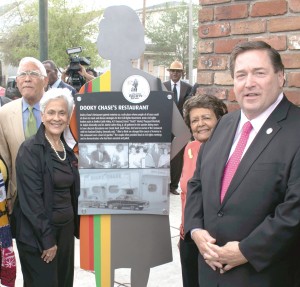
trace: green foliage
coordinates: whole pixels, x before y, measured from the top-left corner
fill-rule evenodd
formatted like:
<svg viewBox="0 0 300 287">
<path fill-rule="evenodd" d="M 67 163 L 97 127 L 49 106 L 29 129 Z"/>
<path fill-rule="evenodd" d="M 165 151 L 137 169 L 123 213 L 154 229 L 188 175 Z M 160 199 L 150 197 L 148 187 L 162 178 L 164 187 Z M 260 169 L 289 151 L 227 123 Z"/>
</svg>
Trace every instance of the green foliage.
<svg viewBox="0 0 300 287">
<path fill-rule="evenodd" d="M 152 44 L 147 45 L 147 52 L 154 52 L 153 57 L 155 61 L 155 65 L 162 65 L 169 66 L 171 62 L 177 59 L 183 63 L 184 67 L 188 67 L 189 55 L 188 56 L 189 44 L 189 6 L 183 1 L 180 6 L 172 6 L 167 3 L 165 8 L 157 18 L 157 13 L 151 13 L 146 20 L 146 34 Z M 193 66 L 195 66 L 197 62 L 197 41 L 198 15 L 198 7 L 200 6 L 193 5 L 192 13 L 193 39 Z"/>
<path fill-rule="evenodd" d="M 54 60 L 58 66 L 63 67 L 67 66 L 69 62 L 69 57 L 66 52 L 67 48 L 82 46 L 83 52 L 78 56 L 83 57 L 91 57 L 91 67 L 99 66 L 103 60 L 99 57 L 94 38 L 98 31 L 98 23 L 103 11 L 96 10 L 88 12 L 83 12 L 84 10 L 82 6 L 73 7 L 67 0 L 49 0 L 48 9 L 48 58 Z M 28 56 L 39 58 L 39 8 L 38 1 L 28 1 L 23 5 L 10 11 L 10 17 L 14 17 L 16 24 L 5 29 L 1 33 L 2 42 L 1 40 L 0 51 L 3 56 L 5 63 L 17 66 L 21 58 Z"/>
</svg>

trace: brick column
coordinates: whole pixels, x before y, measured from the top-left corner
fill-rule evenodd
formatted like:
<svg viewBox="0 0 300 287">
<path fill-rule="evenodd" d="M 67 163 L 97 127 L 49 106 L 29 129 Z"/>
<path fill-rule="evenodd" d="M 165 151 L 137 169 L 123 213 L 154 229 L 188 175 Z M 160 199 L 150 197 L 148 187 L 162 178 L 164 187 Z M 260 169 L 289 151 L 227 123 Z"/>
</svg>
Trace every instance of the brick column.
<svg viewBox="0 0 300 287">
<path fill-rule="evenodd" d="M 198 67 L 198 73 L 197 82 L 201 84 L 204 93 L 213 94 L 226 101 L 230 112 L 238 108 L 232 88 L 233 82 L 229 70 L 229 56 L 233 48 L 238 42 L 262 40 L 268 43 L 281 53 L 286 75 L 285 93 L 290 100 L 300 106 L 300 0 L 270 0 L 260 1 L 254 0 L 250 1 L 236 0 L 199 0 L 200 7 L 199 16 L 199 27 L 198 31 L 199 39 L 198 52 L 199 50 Z"/>
</svg>

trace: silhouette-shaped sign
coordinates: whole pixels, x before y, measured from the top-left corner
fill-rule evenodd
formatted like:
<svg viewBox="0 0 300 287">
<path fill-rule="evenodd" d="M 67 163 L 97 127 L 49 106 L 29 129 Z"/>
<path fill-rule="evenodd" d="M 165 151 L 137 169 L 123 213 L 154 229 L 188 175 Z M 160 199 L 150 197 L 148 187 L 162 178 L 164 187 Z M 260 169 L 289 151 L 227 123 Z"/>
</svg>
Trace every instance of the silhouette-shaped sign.
<svg viewBox="0 0 300 287">
<path fill-rule="evenodd" d="M 146 287 L 151 267 L 157 266 L 172 261 L 172 254 L 169 219 L 168 215 L 138 214 L 115 214 L 111 215 L 82 215 L 80 236 L 81 268 L 89 270 L 95 270 L 96 278 L 96 286 L 101 287 L 114 287 L 114 270 L 118 268 L 131 268 L 131 287 Z M 102 20 L 100 21 L 97 45 L 100 56 L 111 61 L 111 69 L 99 77 L 85 84 L 76 96 L 77 99 L 93 93 L 96 98 L 107 92 L 124 92 L 124 83 L 132 76 L 144 78 L 149 85 L 150 92 L 160 92 L 164 97 L 163 86 L 159 79 L 143 71 L 132 67 L 131 60 L 139 58 L 145 49 L 144 34 L 144 29 L 135 11 L 126 6 L 112 6 L 105 9 Z M 172 158 L 186 143 L 190 137 L 189 130 L 185 125 L 175 104 L 173 104 L 172 127 L 172 132 L 175 137 L 172 143 Z M 137 93 L 140 82 L 132 80 L 131 85 L 127 85 L 129 98 L 132 93 Z M 77 131 L 71 128 L 73 134 L 78 141 Z M 153 146 L 153 159 L 158 146 Z M 86 154 L 86 146 L 82 145 L 83 151 Z M 79 155 L 82 149 L 79 145 Z M 167 160 L 161 160 L 165 165 Z M 149 159 L 147 164 L 152 164 Z M 74 123 L 74 116 L 72 122 Z"/>
</svg>

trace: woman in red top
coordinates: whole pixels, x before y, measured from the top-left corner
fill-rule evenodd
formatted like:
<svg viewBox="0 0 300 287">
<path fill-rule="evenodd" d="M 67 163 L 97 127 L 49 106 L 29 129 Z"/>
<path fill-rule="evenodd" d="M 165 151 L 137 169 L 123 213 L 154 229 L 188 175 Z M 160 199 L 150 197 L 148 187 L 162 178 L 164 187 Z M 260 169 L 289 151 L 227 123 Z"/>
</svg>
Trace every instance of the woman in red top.
<svg viewBox="0 0 300 287">
<path fill-rule="evenodd" d="M 205 95 L 197 95 L 197 88 L 196 84 L 193 89 L 196 95 L 193 95 L 190 99 L 185 102 L 183 109 L 184 120 L 190 128 L 194 138 L 194 141 L 192 141 L 186 145 L 184 153 L 184 160 L 181 178 L 180 180 L 182 209 L 182 219 L 180 229 L 180 238 L 179 245 L 182 269 L 183 287 L 194 287 L 199 286 L 198 279 L 198 250 L 194 241 L 184 241 L 184 231 L 183 227 L 184 219 L 184 210 L 186 201 L 187 187 L 187 181 L 193 176 L 201 143 L 205 142 L 210 136 L 219 118 L 228 112 L 225 104 L 215 96 Z"/>
</svg>

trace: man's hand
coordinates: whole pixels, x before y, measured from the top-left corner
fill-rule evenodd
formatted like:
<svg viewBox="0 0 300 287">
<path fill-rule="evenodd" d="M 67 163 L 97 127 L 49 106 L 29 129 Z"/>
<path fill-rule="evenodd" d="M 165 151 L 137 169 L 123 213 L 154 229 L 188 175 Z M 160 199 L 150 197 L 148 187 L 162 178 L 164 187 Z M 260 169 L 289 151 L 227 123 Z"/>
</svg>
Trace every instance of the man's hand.
<svg viewBox="0 0 300 287">
<path fill-rule="evenodd" d="M 203 255 L 204 259 L 208 260 L 209 261 L 218 261 L 222 266 L 220 269 L 220 273 L 224 273 L 235 267 L 246 263 L 248 260 L 244 257 L 239 248 L 239 242 L 235 241 L 231 241 L 233 242 L 228 242 L 228 243 L 221 247 L 218 246 L 209 242 L 207 244 L 209 248 L 213 252 L 207 252 Z M 213 255 L 216 254 L 216 256 Z"/>
<path fill-rule="evenodd" d="M 215 245 L 216 239 L 211 236 L 210 235 L 206 230 L 200 229 L 202 230 L 195 230 L 192 234 L 192 238 L 196 244 L 198 248 L 200 253 L 204 258 L 206 262 L 215 272 L 217 268 L 222 268 L 222 264 L 217 261 L 218 254 L 211 248 L 211 245 Z M 213 258 L 213 260 L 209 260 L 204 257 L 205 254 L 209 254 L 209 258 Z"/>
</svg>

